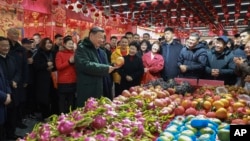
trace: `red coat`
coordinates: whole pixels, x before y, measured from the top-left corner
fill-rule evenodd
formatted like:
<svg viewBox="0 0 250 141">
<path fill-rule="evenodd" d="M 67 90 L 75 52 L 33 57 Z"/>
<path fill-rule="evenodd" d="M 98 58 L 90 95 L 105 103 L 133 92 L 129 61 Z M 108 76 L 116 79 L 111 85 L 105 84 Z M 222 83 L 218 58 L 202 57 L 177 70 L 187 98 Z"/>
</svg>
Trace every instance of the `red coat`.
<svg viewBox="0 0 250 141">
<path fill-rule="evenodd" d="M 74 64 L 70 64 L 69 62 L 69 58 L 74 55 L 74 52 L 72 51 L 66 50 L 62 50 L 64 51 L 59 51 L 56 55 L 56 59 L 55 61 L 58 74 L 58 83 L 76 83 L 76 70 Z"/>
<path fill-rule="evenodd" d="M 151 51 L 148 52 L 142 56 L 142 60 L 143 62 L 144 68 L 148 68 L 150 73 L 154 76 L 160 77 L 160 71 L 163 69 L 164 65 L 164 60 L 162 56 L 163 55 L 157 54 L 156 53 L 153 59 L 151 59 Z"/>
</svg>

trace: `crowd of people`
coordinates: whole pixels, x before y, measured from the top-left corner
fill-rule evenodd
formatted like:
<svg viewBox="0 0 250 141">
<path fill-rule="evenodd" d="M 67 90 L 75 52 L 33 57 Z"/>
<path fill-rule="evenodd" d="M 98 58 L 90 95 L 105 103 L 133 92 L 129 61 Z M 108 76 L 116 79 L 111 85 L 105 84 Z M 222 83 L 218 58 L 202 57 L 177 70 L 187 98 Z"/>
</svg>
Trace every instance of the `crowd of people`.
<svg viewBox="0 0 250 141">
<path fill-rule="evenodd" d="M 98 27 L 94 27 L 90 29 L 88 37 L 81 40 L 77 43 L 77 47 L 74 46 L 74 42 L 71 36 L 64 36 L 57 33 L 53 40 L 47 37 L 42 38 L 40 34 L 34 34 L 32 39 L 23 38 L 19 44 L 19 33 L 17 29 L 13 28 L 8 29 L 7 33 L 7 37 L 0 36 L 0 140 L 19 138 L 15 133 L 16 127 L 25 128 L 21 120 L 27 116 L 33 117 L 35 112 L 39 112 L 42 114 L 41 121 L 53 114 L 68 113 L 70 109 L 84 106 L 85 101 L 90 97 L 99 98 L 103 96 L 110 98 L 111 100 L 116 96 L 120 95 L 124 89 L 128 89 L 133 86 L 148 82 L 155 79 L 162 78 L 166 81 L 177 77 L 203 79 L 222 80 L 227 85 L 233 85 L 244 86 L 246 82 L 250 82 L 250 28 L 245 29 L 231 38 L 226 35 L 212 38 L 210 42 L 203 41 L 198 33 L 191 33 L 188 39 L 183 43 L 174 38 L 174 29 L 167 27 L 164 31 L 164 37 L 159 39 L 159 41 L 150 42 L 150 34 L 144 33 L 142 37 L 136 33 L 128 32 L 118 40 L 118 36 L 110 36 L 110 42 L 107 42 L 104 29 Z M 124 57 L 125 63 L 119 67 L 116 63 L 118 57 Z"/>
</svg>

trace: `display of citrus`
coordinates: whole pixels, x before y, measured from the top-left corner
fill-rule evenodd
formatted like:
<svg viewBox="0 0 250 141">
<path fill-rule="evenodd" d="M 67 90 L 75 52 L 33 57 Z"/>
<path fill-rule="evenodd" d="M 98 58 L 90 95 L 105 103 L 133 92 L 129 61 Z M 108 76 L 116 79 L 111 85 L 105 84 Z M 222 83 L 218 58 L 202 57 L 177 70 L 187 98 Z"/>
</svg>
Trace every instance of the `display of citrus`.
<svg viewBox="0 0 250 141">
<path fill-rule="evenodd" d="M 242 107 L 246 106 L 242 103 L 240 102 L 235 102 L 233 105 L 233 109 L 236 110 L 241 107 Z"/>
<path fill-rule="evenodd" d="M 224 104 L 224 106 L 226 109 L 229 105 L 230 104 L 228 100 L 223 98 L 219 100 Z"/>
<path fill-rule="evenodd" d="M 222 119 L 226 119 L 228 115 L 227 114 L 227 110 L 224 108 L 221 108 L 217 109 L 215 113 L 217 118 Z"/>
<path fill-rule="evenodd" d="M 209 101 L 204 101 L 203 106 L 204 109 L 209 110 L 211 109 L 212 105 Z"/>
<path fill-rule="evenodd" d="M 212 105 L 216 108 L 214 109 L 224 108 L 224 103 L 220 101 L 214 101 Z"/>
</svg>

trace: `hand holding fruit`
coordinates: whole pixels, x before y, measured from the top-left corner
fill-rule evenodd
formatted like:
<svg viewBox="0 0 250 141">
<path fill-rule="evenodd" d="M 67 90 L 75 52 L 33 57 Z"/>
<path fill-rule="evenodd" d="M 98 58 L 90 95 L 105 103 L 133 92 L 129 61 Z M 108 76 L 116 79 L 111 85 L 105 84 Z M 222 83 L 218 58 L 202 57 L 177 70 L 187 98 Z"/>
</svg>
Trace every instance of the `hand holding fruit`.
<svg viewBox="0 0 250 141">
<path fill-rule="evenodd" d="M 125 62 L 124 58 L 122 57 L 117 57 L 114 63 L 114 66 L 119 67 L 121 67 Z"/>
<path fill-rule="evenodd" d="M 116 66 L 109 66 L 109 73 L 113 72 L 114 70 L 120 68 Z"/>
<path fill-rule="evenodd" d="M 211 71 L 211 75 L 215 77 L 218 77 L 219 75 L 219 69 L 212 69 Z"/>
</svg>

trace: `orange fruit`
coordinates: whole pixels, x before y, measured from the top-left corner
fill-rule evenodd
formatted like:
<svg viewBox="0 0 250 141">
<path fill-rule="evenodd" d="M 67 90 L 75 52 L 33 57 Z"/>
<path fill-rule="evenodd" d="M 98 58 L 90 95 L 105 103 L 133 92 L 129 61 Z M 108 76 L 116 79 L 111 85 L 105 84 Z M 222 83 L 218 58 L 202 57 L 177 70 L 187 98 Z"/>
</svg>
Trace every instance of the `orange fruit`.
<svg viewBox="0 0 250 141">
<path fill-rule="evenodd" d="M 205 99 L 211 103 L 213 103 L 213 101 L 214 101 L 212 97 L 209 97 Z"/>
<path fill-rule="evenodd" d="M 245 105 L 246 105 L 246 101 L 242 99 L 240 99 L 236 102 L 239 102 Z"/>
<path fill-rule="evenodd" d="M 212 105 L 217 109 L 222 108 L 224 107 L 224 103 L 220 101 L 214 101 Z"/>
<path fill-rule="evenodd" d="M 246 114 L 250 115 L 250 109 L 246 109 Z"/>
<path fill-rule="evenodd" d="M 224 108 L 218 108 L 220 109 L 216 110 L 215 115 L 216 113 L 216 117 L 220 119 L 224 119 L 227 118 L 228 114 L 227 115 L 227 110 Z"/>
<path fill-rule="evenodd" d="M 224 99 L 220 99 L 220 100 L 224 105 L 224 106 L 226 109 L 229 105 L 229 101 L 228 100 L 223 98 Z"/>
<path fill-rule="evenodd" d="M 204 101 L 203 105 L 204 109 L 209 110 L 211 109 L 212 104 L 208 101 Z"/>
<path fill-rule="evenodd" d="M 198 103 L 197 101 L 193 101 L 192 100 L 191 107 L 196 108 L 196 107 Z"/>
<path fill-rule="evenodd" d="M 184 99 L 181 103 L 181 107 L 182 106 L 186 109 L 190 108 L 192 103 L 190 100 L 185 99 L 185 101 Z"/>
<path fill-rule="evenodd" d="M 233 105 L 233 109 L 236 110 L 241 107 L 242 107 L 246 106 L 240 102 L 235 102 Z"/>
</svg>

